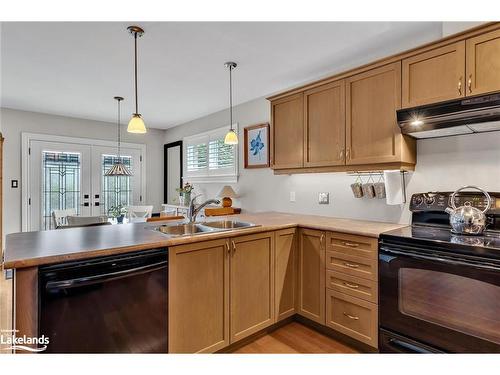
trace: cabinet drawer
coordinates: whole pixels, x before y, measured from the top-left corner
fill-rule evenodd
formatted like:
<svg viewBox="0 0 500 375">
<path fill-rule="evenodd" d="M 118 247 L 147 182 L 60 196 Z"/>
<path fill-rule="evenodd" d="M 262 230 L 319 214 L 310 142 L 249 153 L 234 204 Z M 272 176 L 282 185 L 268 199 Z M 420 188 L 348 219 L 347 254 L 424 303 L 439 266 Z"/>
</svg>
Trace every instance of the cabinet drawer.
<svg viewBox="0 0 500 375">
<path fill-rule="evenodd" d="M 377 259 L 369 259 L 341 253 L 336 251 L 326 251 L 326 268 L 335 271 L 340 272 L 370 280 L 377 281 Z"/>
<path fill-rule="evenodd" d="M 341 293 L 328 289 L 326 290 L 326 325 L 359 341 L 376 348 L 378 347 L 378 308 L 375 304 Z"/>
<path fill-rule="evenodd" d="M 336 291 L 374 303 L 378 303 L 378 289 L 377 282 L 353 276 L 330 270 L 326 270 L 326 287 Z"/>
<path fill-rule="evenodd" d="M 341 253 L 373 259 L 377 259 L 378 241 L 376 238 L 366 237 L 334 232 L 328 232 L 327 237 L 327 250 L 334 251 Z"/>
</svg>

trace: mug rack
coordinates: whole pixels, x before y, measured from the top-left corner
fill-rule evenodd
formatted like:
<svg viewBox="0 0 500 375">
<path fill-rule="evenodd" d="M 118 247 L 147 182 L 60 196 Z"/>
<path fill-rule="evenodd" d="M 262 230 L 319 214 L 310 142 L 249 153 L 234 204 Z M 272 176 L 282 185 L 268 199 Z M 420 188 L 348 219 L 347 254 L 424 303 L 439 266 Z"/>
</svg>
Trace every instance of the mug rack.
<svg viewBox="0 0 500 375">
<path fill-rule="evenodd" d="M 365 177 L 369 176 L 382 178 L 383 181 L 383 176 L 384 172 L 379 170 L 375 170 L 377 171 L 350 171 L 345 173 L 350 176 L 354 176 L 358 178 Z M 403 203 L 406 203 L 407 199 L 406 198 L 406 182 L 405 175 L 409 172 L 405 170 L 400 170 L 401 180 L 401 184 L 403 199 Z"/>
</svg>

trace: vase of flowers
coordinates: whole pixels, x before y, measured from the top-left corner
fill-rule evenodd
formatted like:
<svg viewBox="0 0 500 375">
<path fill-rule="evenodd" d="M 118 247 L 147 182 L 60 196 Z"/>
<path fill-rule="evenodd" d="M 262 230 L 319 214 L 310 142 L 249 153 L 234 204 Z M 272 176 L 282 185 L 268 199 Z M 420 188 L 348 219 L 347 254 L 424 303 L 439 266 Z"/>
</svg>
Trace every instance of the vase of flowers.
<svg viewBox="0 0 500 375">
<path fill-rule="evenodd" d="M 121 224 L 127 211 L 125 207 L 122 205 L 117 205 L 109 208 L 108 213 L 109 216 L 117 220 L 117 223 Z"/>
<path fill-rule="evenodd" d="M 176 190 L 179 194 L 179 204 L 182 206 L 186 206 L 190 204 L 191 198 L 191 194 L 194 187 L 193 185 L 188 182 L 181 188 L 176 189 Z"/>
</svg>

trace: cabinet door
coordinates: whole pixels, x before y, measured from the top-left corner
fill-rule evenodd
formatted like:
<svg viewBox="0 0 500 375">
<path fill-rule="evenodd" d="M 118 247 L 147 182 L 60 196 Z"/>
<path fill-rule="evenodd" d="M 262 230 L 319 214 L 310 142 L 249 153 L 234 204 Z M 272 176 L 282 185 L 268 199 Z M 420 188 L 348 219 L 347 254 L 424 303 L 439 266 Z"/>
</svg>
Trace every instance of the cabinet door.
<svg viewBox="0 0 500 375">
<path fill-rule="evenodd" d="M 270 232 L 238 237 L 231 240 L 231 246 L 232 250 L 230 262 L 230 327 L 231 343 L 235 342 L 256 332 L 272 324 L 274 320 L 274 234 Z"/>
<path fill-rule="evenodd" d="M 272 111 L 271 115 L 272 121 L 272 138 L 273 152 L 272 165 L 274 169 L 298 168 L 303 166 L 304 123 L 303 94 L 301 93 L 272 102 Z"/>
<path fill-rule="evenodd" d="M 475 95 L 500 90 L 500 30 L 497 30 L 466 40 L 467 68 L 467 95 Z"/>
<path fill-rule="evenodd" d="M 400 108 L 401 100 L 401 63 L 390 64 L 350 77 L 346 79 L 346 165 L 387 163 L 400 161 L 401 156 L 401 149 L 402 136 L 397 124 L 396 115 L 396 110 Z"/>
<path fill-rule="evenodd" d="M 298 313 L 303 316 L 319 323 L 325 324 L 325 236 L 325 232 L 321 231 L 305 229 L 301 229 L 299 242 L 299 300 Z"/>
<path fill-rule="evenodd" d="M 276 321 L 279 321 L 295 314 L 297 297 L 297 245 L 296 232 L 295 228 L 291 228 L 275 232 L 275 311 Z"/>
<path fill-rule="evenodd" d="M 402 107 L 411 107 L 463 97 L 466 91 L 465 72 L 465 41 L 455 43 L 404 59 L 402 62 Z"/>
<path fill-rule="evenodd" d="M 345 82 L 342 80 L 316 88 L 309 90 L 304 93 L 304 106 L 305 110 L 304 115 L 304 138 L 305 166 L 320 166 L 345 165 Z"/>
<path fill-rule="evenodd" d="M 169 248 L 169 353 L 210 353 L 221 349 L 229 344 L 229 262 L 228 243 L 225 239 L 178 246 Z"/>
</svg>

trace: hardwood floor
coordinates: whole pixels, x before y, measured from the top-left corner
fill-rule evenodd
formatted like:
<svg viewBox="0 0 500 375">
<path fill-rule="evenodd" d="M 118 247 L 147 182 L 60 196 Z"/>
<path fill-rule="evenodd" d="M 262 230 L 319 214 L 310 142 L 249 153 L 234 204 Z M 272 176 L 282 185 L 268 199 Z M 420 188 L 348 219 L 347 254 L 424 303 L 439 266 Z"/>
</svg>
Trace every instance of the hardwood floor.
<svg viewBox="0 0 500 375">
<path fill-rule="evenodd" d="M 336 340 L 322 334 L 298 322 L 292 322 L 243 346 L 233 352 L 239 354 L 283 354 L 287 353 L 302 354 L 316 353 L 320 354 L 329 353 L 360 353 L 357 350 Z"/>
</svg>

